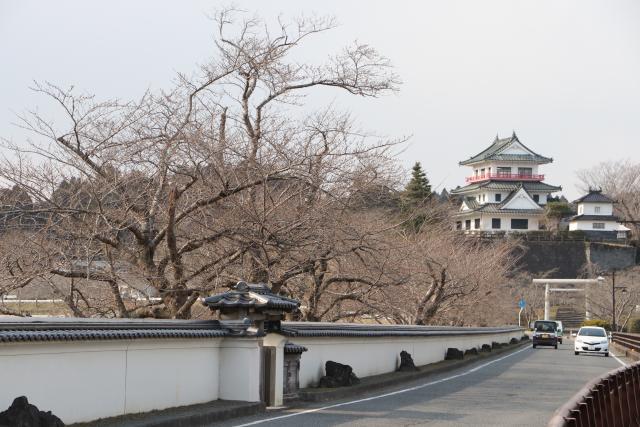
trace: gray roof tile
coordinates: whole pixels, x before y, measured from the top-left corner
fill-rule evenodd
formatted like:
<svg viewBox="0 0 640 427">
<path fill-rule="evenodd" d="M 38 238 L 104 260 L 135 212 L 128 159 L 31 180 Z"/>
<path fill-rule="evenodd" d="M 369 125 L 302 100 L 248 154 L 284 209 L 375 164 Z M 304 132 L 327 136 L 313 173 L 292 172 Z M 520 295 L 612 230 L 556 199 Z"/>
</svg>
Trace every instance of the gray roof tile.
<svg viewBox="0 0 640 427">
<path fill-rule="evenodd" d="M 483 189 L 497 191 L 514 191 L 520 183 L 529 192 L 554 192 L 562 190 L 562 186 L 554 186 L 541 182 L 513 181 L 487 181 L 472 184 L 451 190 L 451 195 L 462 194 L 477 190 L 478 189 Z"/>
<path fill-rule="evenodd" d="M 602 193 L 600 190 L 591 190 L 589 193 L 574 201 L 573 203 L 579 203 L 590 202 L 599 203 L 597 202 L 604 203 L 615 203 L 615 201 Z"/>
<path fill-rule="evenodd" d="M 287 342 L 284 347 L 284 353 L 289 354 L 297 354 L 305 352 L 308 350 L 306 347 L 291 342 Z"/>
<path fill-rule="evenodd" d="M 470 201 L 464 200 L 470 210 L 457 213 L 455 216 L 465 215 L 472 212 L 489 213 L 515 213 L 533 215 L 538 215 L 543 213 L 543 209 L 507 209 L 503 208 L 517 193 L 520 189 L 524 189 L 531 198 L 530 194 L 522 183 L 517 183 L 513 189 L 506 198 L 499 203 L 489 203 L 479 204 L 472 198 L 468 198 Z M 472 205 L 469 201 L 475 202 Z"/>
<path fill-rule="evenodd" d="M 591 221 L 617 221 L 620 219 L 616 216 L 610 215 L 587 215 L 581 214 L 583 215 L 576 215 L 569 218 L 570 221 L 576 220 Z"/>
<path fill-rule="evenodd" d="M 466 160 L 459 162 L 460 165 L 467 165 L 482 161 L 489 160 L 527 161 L 534 162 L 541 164 L 553 162 L 553 159 L 542 156 L 534 152 L 527 147 L 519 140 L 514 132 L 510 138 L 499 139 L 497 136 L 493 143 L 486 149 L 474 156 Z M 513 142 L 518 142 L 533 154 L 524 155 L 500 153 L 501 151 L 508 147 Z"/>
<path fill-rule="evenodd" d="M 139 320 L 117 319 L 78 319 L 74 318 L 56 319 L 26 319 L 3 319 L 0 323 L 0 342 L 45 341 L 69 341 L 110 340 L 158 338 L 209 338 L 224 337 L 230 335 L 230 330 L 217 321 L 189 321 Z"/>
<path fill-rule="evenodd" d="M 376 337 L 399 336 L 440 336 L 486 334 L 492 333 L 516 331 L 522 328 L 508 326 L 502 327 L 473 328 L 461 327 L 425 326 L 401 325 L 379 325 L 344 323 L 302 322 L 282 322 L 282 334 L 286 336 L 295 337 Z"/>
<path fill-rule="evenodd" d="M 297 310 L 300 305 L 300 301 L 272 293 L 270 288 L 265 284 L 248 284 L 244 282 L 239 282 L 232 290 L 205 298 L 204 304 L 211 309 L 216 309 L 240 307 L 254 307 L 258 309 L 278 309 L 289 312 Z"/>
</svg>

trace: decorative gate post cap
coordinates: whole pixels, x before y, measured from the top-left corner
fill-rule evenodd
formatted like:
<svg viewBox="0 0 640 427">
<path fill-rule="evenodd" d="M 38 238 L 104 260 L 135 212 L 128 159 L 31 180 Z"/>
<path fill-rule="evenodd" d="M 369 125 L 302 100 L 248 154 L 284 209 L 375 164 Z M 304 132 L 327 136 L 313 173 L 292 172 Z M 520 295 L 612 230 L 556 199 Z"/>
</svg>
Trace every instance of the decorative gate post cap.
<svg viewBox="0 0 640 427">
<path fill-rule="evenodd" d="M 255 284 L 249 284 L 241 280 L 235 285 L 233 289 L 226 292 L 214 295 L 204 299 L 204 305 L 208 306 L 211 310 L 219 310 L 227 313 L 237 310 L 249 309 L 253 312 L 268 312 L 272 314 L 297 311 L 300 305 L 300 301 L 272 293 L 271 289 L 265 283 Z"/>
</svg>

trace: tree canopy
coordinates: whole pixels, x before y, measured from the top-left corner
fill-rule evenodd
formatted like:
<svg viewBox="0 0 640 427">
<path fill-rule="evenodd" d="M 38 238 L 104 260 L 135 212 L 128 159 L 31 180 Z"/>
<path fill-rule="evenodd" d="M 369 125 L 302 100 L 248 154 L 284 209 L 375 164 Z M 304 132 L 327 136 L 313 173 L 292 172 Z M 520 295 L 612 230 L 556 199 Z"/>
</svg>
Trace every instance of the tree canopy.
<svg viewBox="0 0 640 427">
<path fill-rule="evenodd" d="M 404 203 L 409 206 L 415 207 L 423 204 L 431 198 L 432 192 L 430 183 L 422 167 L 420 162 L 416 162 L 412 169 L 411 178 L 404 190 L 402 195 Z"/>
</svg>

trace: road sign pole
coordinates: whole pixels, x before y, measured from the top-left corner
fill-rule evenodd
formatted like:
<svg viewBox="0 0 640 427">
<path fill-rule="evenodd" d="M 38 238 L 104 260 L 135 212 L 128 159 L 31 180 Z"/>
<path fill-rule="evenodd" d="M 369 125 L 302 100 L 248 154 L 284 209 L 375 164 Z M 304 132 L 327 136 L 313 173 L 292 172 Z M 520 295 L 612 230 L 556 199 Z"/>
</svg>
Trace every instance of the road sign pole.
<svg viewBox="0 0 640 427">
<path fill-rule="evenodd" d="M 521 324 L 521 314 L 524 308 L 525 307 L 521 307 L 518 314 L 518 325 L 520 328 Z"/>
</svg>

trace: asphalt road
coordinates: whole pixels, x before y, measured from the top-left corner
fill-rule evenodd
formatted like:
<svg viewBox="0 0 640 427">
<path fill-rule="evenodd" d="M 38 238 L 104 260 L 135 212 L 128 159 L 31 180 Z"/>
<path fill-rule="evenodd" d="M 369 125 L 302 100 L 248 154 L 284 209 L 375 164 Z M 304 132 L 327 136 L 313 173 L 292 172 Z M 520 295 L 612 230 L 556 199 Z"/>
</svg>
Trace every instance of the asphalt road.
<svg viewBox="0 0 640 427">
<path fill-rule="evenodd" d="M 557 350 L 545 347 L 533 349 L 529 346 L 455 370 L 396 387 L 349 399 L 270 411 L 256 416 L 231 420 L 220 425 L 227 426 L 258 426 L 262 427 L 301 426 L 307 427 L 320 426 L 545 426 L 555 410 L 592 378 L 620 366 L 616 358 L 591 355 L 574 356 L 573 341 L 566 340 Z"/>
</svg>

